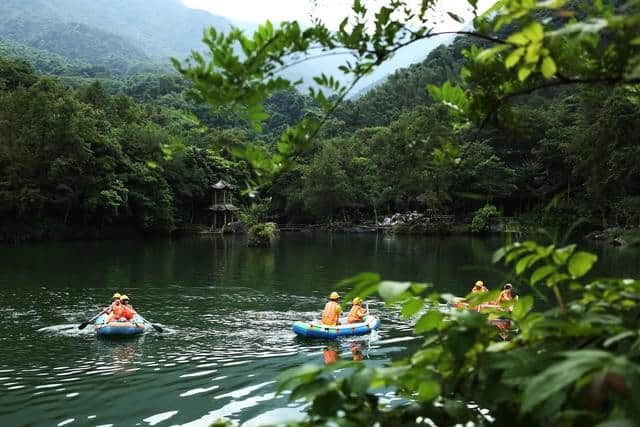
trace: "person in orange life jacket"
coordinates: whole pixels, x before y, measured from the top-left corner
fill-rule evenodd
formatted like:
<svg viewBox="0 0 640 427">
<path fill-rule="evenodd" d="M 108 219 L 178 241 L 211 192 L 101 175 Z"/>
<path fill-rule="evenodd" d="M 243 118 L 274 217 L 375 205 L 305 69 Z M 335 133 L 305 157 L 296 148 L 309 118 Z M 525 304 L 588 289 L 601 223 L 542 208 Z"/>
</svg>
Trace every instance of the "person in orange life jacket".
<svg viewBox="0 0 640 427">
<path fill-rule="evenodd" d="M 347 319 L 347 323 L 357 323 L 362 322 L 363 318 L 367 313 L 361 306 L 361 298 L 357 297 L 352 300 L 353 305 L 348 315 Z"/>
<path fill-rule="evenodd" d="M 123 307 L 123 310 L 122 317 L 128 320 L 134 319 L 133 318 L 136 313 L 136 312 L 133 308 L 129 303 L 129 299 L 127 295 L 122 295 L 120 300 Z"/>
<path fill-rule="evenodd" d="M 343 311 L 343 310 L 339 304 L 340 297 L 338 293 L 334 291 L 329 296 L 330 301 L 326 303 L 322 315 L 322 324 L 330 326 L 335 326 L 340 322 L 338 322 L 340 315 Z"/>
<path fill-rule="evenodd" d="M 513 300 L 512 291 L 512 284 L 508 283 L 504 285 L 503 289 L 500 294 L 498 300 L 498 302 L 508 301 Z"/>
<path fill-rule="evenodd" d="M 487 292 L 488 290 L 484 285 L 484 284 L 482 281 L 478 280 L 475 284 L 471 291 L 472 293 L 481 292 Z"/>
<path fill-rule="evenodd" d="M 122 315 L 123 311 L 123 307 L 120 300 L 121 296 L 119 293 L 115 293 L 112 297 L 112 302 L 111 306 L 107 310 L 107 316 L 106 321 L 111 322 L 119 319 Z"/>
</svg>

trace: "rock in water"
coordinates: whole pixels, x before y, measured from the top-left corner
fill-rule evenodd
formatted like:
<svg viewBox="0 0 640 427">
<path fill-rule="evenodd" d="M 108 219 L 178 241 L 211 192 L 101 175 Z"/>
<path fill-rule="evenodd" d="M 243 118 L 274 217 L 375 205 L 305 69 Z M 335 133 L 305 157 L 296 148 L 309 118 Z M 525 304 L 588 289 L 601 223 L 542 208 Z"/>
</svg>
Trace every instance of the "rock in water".
<svg viewBox="0 0 640 427">
<path fill-rule="evenodd" d="M 626 246 L 627 244 L 627 243 L 623 238 L 619 237 L 614 239 L 613 240 L 611 243 L 612 245 L 617 246 Z"/>
</svg>

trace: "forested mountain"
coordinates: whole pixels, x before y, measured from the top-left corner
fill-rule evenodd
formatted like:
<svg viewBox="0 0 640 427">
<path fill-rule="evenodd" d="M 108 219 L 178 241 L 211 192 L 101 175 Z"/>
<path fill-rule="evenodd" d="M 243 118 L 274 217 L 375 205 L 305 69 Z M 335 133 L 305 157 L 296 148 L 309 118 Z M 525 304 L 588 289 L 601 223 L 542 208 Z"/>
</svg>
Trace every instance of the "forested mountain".
<svg viewBox="0 0 640 427">
<path fill-rule="evenodd" d="M 258 25 L 253 23 L 233 22 L 205 11 L 187 8 L 180 0 L 116 0 L 110 1 L 84 0 L 5 0 L 0 3 L 0 52 L 7 58 L 27 61 L 39 72 L 57 75 L 84 77 L 107 77 L 109 73 L 116 75 L 130 75 L 140 72 L 164 73 L 174 71 L 169 63 L 169 57 L 186 58 L 192 50 L 203 50 L 202 33 L 204 28 L 213 27 L 219 31 L 226 31 L 234 24 L 250 34 Z M 420 61 L 438 44 L 448 39 L 424 41 L 400 50 L 394 58 L 358 84 L 352 94 L 358 93 L 371 84 L 381 81 L 396 68 Z M 312 77 L 322 72 L 343 78 L 338 68 L 348 57 L 343 55 L 318 58 L 295 65 L 287 69 L 283 74 L 294 80 L 304 79 L 303 89 L 312 83 Z"/>
<path fill-rule="evenodd" d="M 178 0 L 111 0 L 107 2 L 92 0 L 4 0 L 0 5 L 0 36 L 31 46 L 42 43 L 46 34 L 62 24 L 82 24 L 85 28 L 77 30 L 81 33 L 89 29 L 100 30 L 111 34 L 115 39 L 103 41 L 106 45 L 112 43 L 116 52 L 120 47 L 123 39 L 134 47 L 134 51 L 142 53 L 156 62 L 165 62 L 170 56 L 184 57 L 193 49 L 197 49 L 201 43 L 203 27 L 212 26 L 221 30 L 229 28 L 230 22 L 222 17 L 212 15 L 206 12 L 187 8 Z M 86 50 L 79 46 L 81 53 Z M 55 44 L 58 40 L 48 42 Z M 70 59 L 78 59 L 73 55 Z"/>
</svg>

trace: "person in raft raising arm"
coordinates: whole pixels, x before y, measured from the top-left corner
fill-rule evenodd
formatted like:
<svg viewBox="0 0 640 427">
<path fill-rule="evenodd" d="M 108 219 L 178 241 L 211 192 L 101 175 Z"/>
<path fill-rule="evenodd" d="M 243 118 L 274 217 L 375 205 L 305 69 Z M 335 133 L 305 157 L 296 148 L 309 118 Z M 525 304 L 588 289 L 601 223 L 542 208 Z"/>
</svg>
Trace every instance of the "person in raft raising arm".
<svg viewBox="0 0 640 427">
<path fill-rule="evenodd" d="M 106 322 L 111 322 L 120 319 L 122 316 L 123 311 L 123 307 L 121 303 L 121 296 L 119 293 L 115 293 L 112 297 L 112 303 L 107 312 L 107 317 Z"/>
<path fill-rule="evenodd" d="M 338 293 L 334 291 L 329 296 L 330 301 L 326 303 L 322 315 L 322 324 L 330 326 L 337 326 L 340 315 L 343 311 L 343 310 L 339 304 L 340 297 Z"/>
<path fill-rule="evenodd" d="M 352 302 L 353 305 L 348 315 L 347 319 L 347 323 L 358 323 L 363 321 L 363 317 L 367 314 L 367 311 L 360 306 L 362 301 L 360 297 L 355 297 Z"/>
<path fill-rule="evenodd" d="M 484 284 L 482 281 L 478 280 L 475 284 L 471 291 L 472 293 L 481 292 L 487 292 L 488 290 L 484 285 Z"/>
</svg>

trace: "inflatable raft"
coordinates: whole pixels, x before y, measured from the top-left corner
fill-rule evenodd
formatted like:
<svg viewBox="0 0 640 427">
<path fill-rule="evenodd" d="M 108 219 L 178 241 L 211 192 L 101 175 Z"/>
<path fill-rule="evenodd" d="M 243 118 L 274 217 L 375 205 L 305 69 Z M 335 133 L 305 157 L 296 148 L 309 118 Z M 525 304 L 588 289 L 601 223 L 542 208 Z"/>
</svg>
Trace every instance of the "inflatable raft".
<svg viewBox="0 0 640 427">
<path fill-rule="evenodd" d="M 102 315 L 95 321 L 95 328 L 97 336 L 131 336 L 140 334 L 144 331 L 145 327 L 143 319 L 138 315 L 136 314 L 131 321 L 126 321 L 106 322 L 107 315 Z"/>
<path fill-rule="evenodd" d="M 335 326 L 328 326 L 321 323 L 321 321 L 305 322 L 298 321 L 293 324 L 292 331 L 301 336 L 328 339 L 335 339 L 339 337 L 355 336 L 368 334 L 377 329 L 380 324 L 380 320 L 373 316 L 364 316 L 364 322 L 347 324 L 346 323 Z"/>
</svg>

